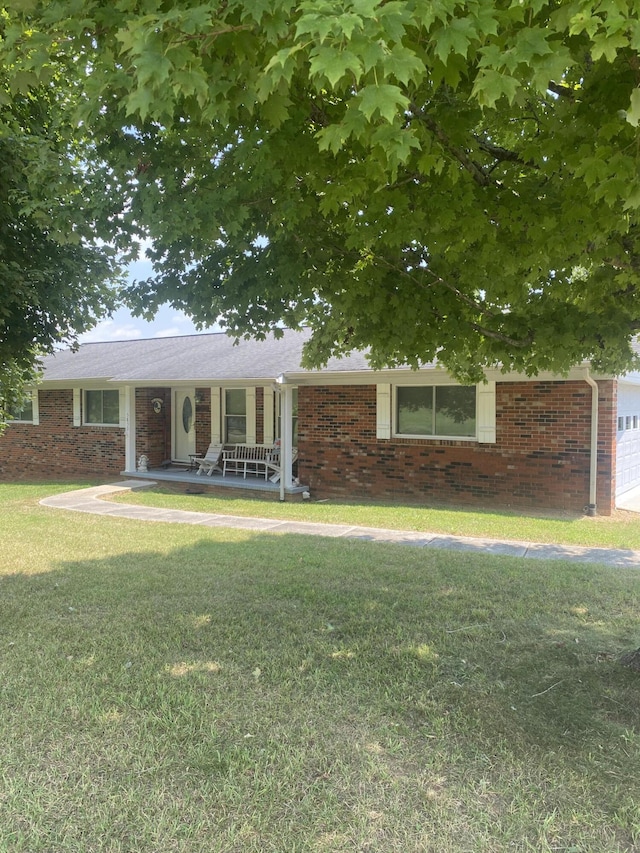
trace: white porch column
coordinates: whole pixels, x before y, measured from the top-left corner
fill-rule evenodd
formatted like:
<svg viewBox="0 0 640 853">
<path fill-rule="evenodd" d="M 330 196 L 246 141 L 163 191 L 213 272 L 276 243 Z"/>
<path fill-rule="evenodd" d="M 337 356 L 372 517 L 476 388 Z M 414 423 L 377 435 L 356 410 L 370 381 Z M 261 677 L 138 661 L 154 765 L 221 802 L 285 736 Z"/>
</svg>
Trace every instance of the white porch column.
<svg viewBox="0 0 640 853">
<path fill-rule="evenodd" d="M 127 386 L 124 393 L 125 401 L 125 419 L 124 423 L 125 433 L 125 471 L 132 472 L 136 471 L 136 417 L 135 394 L 135 387 Z"/>
<path fill-rule="evenodd" d="M 281 423 L 281 467 L 280 490 L 280 500 L 284 501 L 285 489 L 293 487 L 292 474 L 292 414 L 293 410 L 292 385 L 286 383 L 286 378 L 283 373 L 277 380 L 280 387 Z"/>
</svg>

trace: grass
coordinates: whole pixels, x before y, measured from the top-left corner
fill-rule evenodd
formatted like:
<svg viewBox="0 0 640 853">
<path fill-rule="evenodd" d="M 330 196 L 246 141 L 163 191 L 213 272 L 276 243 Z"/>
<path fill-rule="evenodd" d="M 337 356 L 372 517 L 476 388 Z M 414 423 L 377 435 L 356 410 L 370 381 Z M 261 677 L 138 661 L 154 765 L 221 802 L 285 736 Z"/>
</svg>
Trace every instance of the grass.
<svg viewBox="0 0 640 853">
<path fill-rule="evenodd" d="M 134 853 L 259 853 L 354 853 L 500 853 L 508 851 L 636 852 L 640 847 L 640 719 L 637 675 L 615 663 L 619 652 L 637 645 L 638 572 L 591 565 L 536 561 L 330 540 L 79 515 L 38 506 L 38 498 L 63 487 L 2 485 L 0 539 L 0 851 L 11 853 Z"/>
<path fill-rule="evenodd" d="M 578 545 L 609 548 L 640 549 L 640 514 L 618 511 L 611 517 L 531 515 L 505 512 L 411 506 L 380 503 L 343 503 L 335 501 L 276 502 L 239 497 L 208 494 L 188 495 L 168 486 L 158 486 L 131 493 L 121 493 L 110 498 L 119 502 L 213 513 L 364 526 L 417 531 L 463 536 Z"/>
</svg>

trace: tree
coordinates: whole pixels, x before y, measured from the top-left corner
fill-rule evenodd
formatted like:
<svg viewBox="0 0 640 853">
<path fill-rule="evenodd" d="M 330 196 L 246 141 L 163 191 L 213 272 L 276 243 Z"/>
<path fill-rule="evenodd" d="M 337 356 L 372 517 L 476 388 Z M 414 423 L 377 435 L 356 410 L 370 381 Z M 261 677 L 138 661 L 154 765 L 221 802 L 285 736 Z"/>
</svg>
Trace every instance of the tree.
<svg viewBox="0 0 640 853">
<path fill-rule="evenodd" d="M 13 0 L 0 53 L 18 91 L 49 84 L 53 74 L 76 94 L 64 106 L 77 124 L 122 208 L 118 219 L 103 224 L 151 239 L 154 276 L 129 288 L 129 303 L 146 315 L 167 300 L 205 325 L 221 318 L 233 334 L 261 336 L 280 325 L 310 324 L 315 333 L 305 355 L 310 367 L 352 348 L 369 348 L 373 365 L 417 364 L 435 357 L 462 379 L 475 380 L 492 364 L 533 374 L 542 369 L 563 371 L 587 357 L 600 370 L 619 371 L 634 364 L 629 341 L 640 327 L 640 186 L 638 132 L 640 117 L 640 23 L 636 0 L 471 0 L 205 0 L 195 5 L 184 0 L 125 0 L 116 4 L 67 0 Z"/>
<path fill-rule="evenodd" d="M 39 357 L 61 345 L 74 343 L 78 334 L 89 328 L 114 306 L 119 268 L 112 249 L 96 245 L 90 208 L 90 193 L 83 194 L 82 170 L 74 160 L 73 141 L 60 118 L 62 114 L 53 91 L 35 85 L 26 96 L 11 90 L 7 74 L 0 76 L 0 292 L 0 432 L 13 411 L 21 407 L 26 386 L 36 380 Z"/>
</svg>

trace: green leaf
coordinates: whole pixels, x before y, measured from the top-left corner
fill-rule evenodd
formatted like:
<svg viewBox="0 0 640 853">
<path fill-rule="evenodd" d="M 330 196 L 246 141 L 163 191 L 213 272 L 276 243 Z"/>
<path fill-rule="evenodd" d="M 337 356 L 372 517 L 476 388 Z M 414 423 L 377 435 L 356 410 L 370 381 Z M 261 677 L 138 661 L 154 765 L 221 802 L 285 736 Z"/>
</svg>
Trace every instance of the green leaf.
<svg viewBox="0 0 640 853">
<path fill-rule="evenodd" d="M 387 52 L 382 59 L 381 65 L 386 77 L 393 77 L 401 83 L 407 85 L 410 81 L 417 83 L 425 76 L 426 70 L 423 62 L 418 58 L 414 52 L 401 45 L 394 45 L 391 51 Z"/>
<path fill-rule="evenodd" d="M 512 104 L 520 85 L 519 81 L 515 78 L 491 69 L 484 69 L 479 71 L 473 86 L 472 96 L 476 98 L 482 107 L 486 107 L 493 108 L 498 100 L 504 97 Z"/>
<path fill-rule="evenodd" d="M 469 18 L 454 18 L 438 33 L 438 37 L 434 48 L 436 56 L 445 64 L 450 53 L 458 54 L 462 56 L 466 56 L 470 44 L 473 39 L 477 38 L 477 31 L 474 22 Z"/>
<path fill-rule="evenodd" d="M 632 91 L 630 101 L 630 106 L 626 113 L 627 120 L 633 127 L 637 127 L 640 123 L 640 86 Z"/>
<path fill-rule="evenodd" d="M 360 109 L 369 121 L 377 114 L 391 124 L 398 114 L 402 113 L 409 105 L 409 99 L 403 94 L 398 86 L 388 84 L 364 86 L 359 92 L 360 104 Z"/>
<path fill-rule="evenodd" d="M 310 72 L 312 77 L 326 79 L 333 89 L 342 78 L 349 73 L 352 80 L 358 81 L 362 72 L 362 64 L 359 58 L 349 50 L 341 50 L 322 46 L 310 55 Z"/>
<path fill-rule="evenodd" d="M 282 92 L 275 92 L 264 103 L 261 108 L 260 114 L 266 119 L 271 127 L 276 128 L 280 126 L 288 117 L 290 108 L 292 101 L 286 93 Z"/>
<path fill-rule="evenodd" d="M 594 37 L 591 53 L 593 61 L 597 61 L 604 56 L 610 62 L 614 61 L 619 51 L 628 47 L 628 37 L 623 32 L 611 35 L 599 34 Z"/>
<path fill-rule="evenodd" d="M 628 189 L 626 198 L 623 207 L 624 211 L 632 210 L 636 210 L 640 209 L 640 181 L 635 181 Z"/>
<path fill-rule="evenodd" d="M 126 99 L 126 116 L 139 116 L 143 122 L 150 116 L 152 104 L 154 108 L 154 116 L 158 116 L 158 102 L 151 91 L 145 87 L 140 87 L 133 91 Z"/>
<path fill-rule="evenodd" d="M 324 151 L 328 150 L 335 154 L 341 150 L 349 135 L 345 128 L 341 125 L 334 124 L 322 129 L 316 134 L 320 151 Z"/>
</svg>

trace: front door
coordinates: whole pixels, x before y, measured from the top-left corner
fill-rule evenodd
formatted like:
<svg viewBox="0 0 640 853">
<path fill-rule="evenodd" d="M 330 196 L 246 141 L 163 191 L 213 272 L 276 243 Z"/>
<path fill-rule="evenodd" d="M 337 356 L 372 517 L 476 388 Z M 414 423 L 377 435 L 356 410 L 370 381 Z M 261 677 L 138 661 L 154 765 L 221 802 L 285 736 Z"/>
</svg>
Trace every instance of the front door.
<svg viewBox="0 0 640 853">
<path fill-rule="evenodd" d="M 173 456 L 175 461 L 189 462 L 189 456 L 196 453 L 195 408 L 195 388 L 181 388 L 174 390 L 173 399 L 173 409 L 174 413 L 173 422 Z"/>
</svg>

